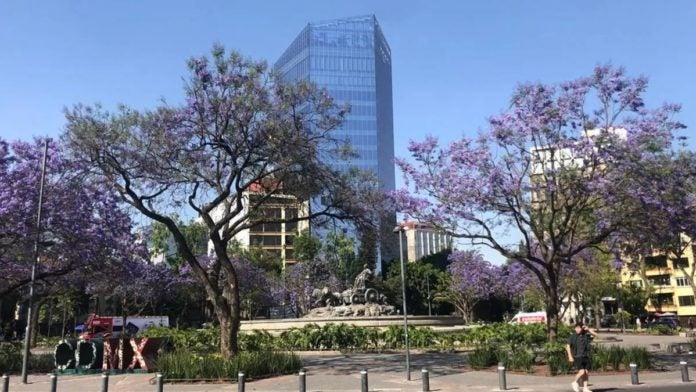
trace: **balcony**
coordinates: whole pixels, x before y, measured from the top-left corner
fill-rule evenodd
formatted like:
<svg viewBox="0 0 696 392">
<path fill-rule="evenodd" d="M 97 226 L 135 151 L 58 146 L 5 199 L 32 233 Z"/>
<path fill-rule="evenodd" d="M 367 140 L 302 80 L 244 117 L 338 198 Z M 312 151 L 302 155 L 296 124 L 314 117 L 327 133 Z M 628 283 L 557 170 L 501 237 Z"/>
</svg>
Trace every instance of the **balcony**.
<svg viewBox="0 0 696 392">
<path fill-rule="evenodd" d="M 664 304 L 659 307 L 659 310 L 655 308 L 652 304 L 650 304 L 646 306 L 646 310 L 649 312 L 671 312 L 675 313 L 677 312 L 678 306 L 674 304 Z"/>
<path fill-rule="evenodd" d="M 670 274 L 673 272 L 672 268 L 665 267 L 647 266 L 646 267 L 645 273 L 647 277 L 659 275 Z"/>
</svg>

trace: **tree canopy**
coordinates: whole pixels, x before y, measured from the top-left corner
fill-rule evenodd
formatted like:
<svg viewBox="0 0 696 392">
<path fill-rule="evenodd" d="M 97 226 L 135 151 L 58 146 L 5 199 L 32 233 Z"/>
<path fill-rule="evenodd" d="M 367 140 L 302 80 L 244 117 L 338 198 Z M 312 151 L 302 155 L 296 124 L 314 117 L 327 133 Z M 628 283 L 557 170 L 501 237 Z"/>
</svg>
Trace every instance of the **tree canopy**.
<svg viewBox="0 0 696 392">
<path fill-rule="evenodd" d="M 631 157 L 656 158 L 670 152 L 675 132 L 685 126 L 672 118 L 681 108 L 669 103 L 652 110 L 646 107 L 643 97 L 647 87 L 647 78 L 630 78 L 621 67 L 598 66 L 590 76 L 556 84 L 529 83 L 520 85 L 513 93 L 510 108 L 488 120 L 488 128 L 477 139 L 463 138 L 442 148 L 433 136 L 410 144 L 411 160 L 400 159 L 396 162 L 404 174 L 406 186 L 394 193 L 393 198 L 401 211 L 414 218 L 434 224 L 475 245 L 490 247 L 507 258 L 516 260 L 535 275 L 545 295 L 549 324 L 549 338 L 553 338 L 557 332 L 563 266 L 573 265 L 581 252 L 602 245 L 626 223 L 625 207 L 639 192 L 624 165 Z"/>
</svg>

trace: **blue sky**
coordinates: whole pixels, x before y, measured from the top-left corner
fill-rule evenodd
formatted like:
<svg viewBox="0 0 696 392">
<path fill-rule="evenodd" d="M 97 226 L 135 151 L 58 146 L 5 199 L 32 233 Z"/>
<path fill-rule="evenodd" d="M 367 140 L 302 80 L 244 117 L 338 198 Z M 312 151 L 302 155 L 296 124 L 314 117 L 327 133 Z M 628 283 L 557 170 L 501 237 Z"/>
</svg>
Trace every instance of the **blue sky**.
<svg viewBox="0 0 696 392">
<path fill-rule="evenodd" d="M 595 64 L 607 62 L 626 66 L 630 73 L 648 75 L 652 84 L 646 101 L 652 106 L 668 101 L 683 103 L 682 121 L 692 128 L 696 127 L 696 1 L 500 1 L 385 1 L 363 0 L 342 1 L 132 0 L 110 1 L 84 0 L 39 1 L 25 0 L 1 0 L 0 9 L 0 137 L 6 139 L 27 139 L 35 135 L 58 136 L 63 126 L 62 108 L 79 102 L 104 104 L 108 108 L 122 102 L 140 108 L 153 107 L 161 97 L 175 103 L 181 96 L 185 62 L 190 56 L 206 54 L 215 41 L 246 55 L 273 63 L 308 21 L 375 13 L 392 48 L 396 156 L 405 156 L 408 140 L 434 134 L 445 140 L 472 134 L 485 127 L 487 117 L 505 108 L 514 85 L 522 81 L 559 81 L 587 75 Z"/>
</svg>

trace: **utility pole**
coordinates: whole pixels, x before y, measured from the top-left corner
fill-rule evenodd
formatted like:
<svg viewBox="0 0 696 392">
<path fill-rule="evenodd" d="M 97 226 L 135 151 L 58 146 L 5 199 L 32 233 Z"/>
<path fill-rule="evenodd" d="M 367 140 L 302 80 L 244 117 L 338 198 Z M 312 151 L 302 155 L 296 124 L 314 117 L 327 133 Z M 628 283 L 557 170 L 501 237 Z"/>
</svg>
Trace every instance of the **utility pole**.
<svg viewBox="0 0 696 392">
<path fill-rule="evenodd" d="M 48 149 L 48 139 L 44 140 L 44 150 L 41 168 L 41 175 L 40 180 L 38 205 L 36 234 L 34 248 L 34 255 L 31 273 L 31 278 L 29 286 L 29 291 L 28 306 L 24 342 L 22 364 L 22 383 L 27 385 L 28 372 L 28 359 L 30 352 L 30 340 L 32 333 L 32 310 L 34 299 L 34 289 L 36 277 L 36 271 L 38 266 L 40 254 L 39 250 L 41 237 L 41 223 L 44 187 L 46 168 L 46 164 Z"/>
</svg>

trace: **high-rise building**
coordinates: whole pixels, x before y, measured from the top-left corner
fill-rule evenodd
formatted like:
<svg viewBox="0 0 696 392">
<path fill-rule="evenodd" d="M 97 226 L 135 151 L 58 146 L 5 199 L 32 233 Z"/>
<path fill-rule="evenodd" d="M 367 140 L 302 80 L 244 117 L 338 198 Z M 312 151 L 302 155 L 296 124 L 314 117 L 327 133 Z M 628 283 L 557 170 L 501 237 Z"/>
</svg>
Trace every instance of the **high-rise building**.
<svg viewBox="0 0 696 392">
<path fill-rule="evenodd" d="M 309 80 L 326 89 L 338 104 L 349 103 L 352 108 L 341 127 L 334 135 L 338 138 L 349 141 L 358 158 L 347 160 L 335 160 L 328 162 L 338 169 L 343 170 L 354 167 L 376 173 L 384 189 L 389 191 L 395 189 L 394 146 L 392 96 L 391 51 L 375 15 L 345 18 L 308 24 L 275 63 L 275 67 L 286 81 Z M 379 252 L 385 261 L 394 257 L 393 238 L 382 238 Z M 390 233 L 396 221 L 395 214 L 390 214 L 382 224 L 381 233 Z"/>
<path fill-rule="evenodd" d="M 415 262 L 427 256 L 448 250 L 452 250 L 453 246 L 453 239 L 451 235 L 445 231 L 436 228 L 431 225 L 417 222 L 404 222 L 400 225 L 403 229 L 405 239 L 404 254 L 404 259 L 409 262 Z"/>
</svg>

